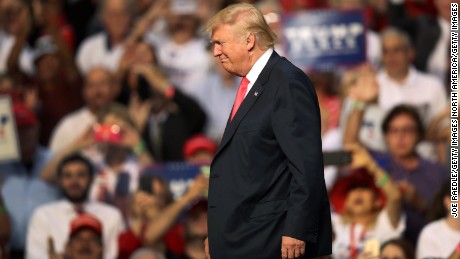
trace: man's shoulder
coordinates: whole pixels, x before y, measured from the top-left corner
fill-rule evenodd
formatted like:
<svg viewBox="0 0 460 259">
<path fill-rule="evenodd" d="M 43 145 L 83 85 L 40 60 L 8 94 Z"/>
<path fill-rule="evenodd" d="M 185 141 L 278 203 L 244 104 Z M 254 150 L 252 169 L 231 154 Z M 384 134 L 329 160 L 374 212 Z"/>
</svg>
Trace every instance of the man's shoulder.
<svg viewBox="0 0 460 259">
<path fill-rule="evenodd" d="M 419 82 L 423 82 L 423 84 L 420 84 L 426 87 L 433 87 L 437 88 L 440 87 L 442 88 L 443 86 L 442 81 L 436 77 L 430 74 L 419 70 L 414 68 L 413 71 L 413 72 L 415 76 Z"/>
<path fill-rule="evenodd" d="M 107 37 L 105 32 L 99 32 L 99 33 L 92 35 L 86 38 L 81 44 L 80 50 L 81 49 L 82 49 L 97 45 L 104 44 L 104 42 Z"/>
<path fill-rule="evenodd" d="M 272 76 L 279 77 L 288 80 L 288 79 L 292 79 L 303 80 L 308 79 L 308 77 L 305 73 L 305 72 L 285 58 L 280 56 L 278 61 L 274 66 L 272 72 Z"/>
<path fill-rule="evenodd" d="M 80 121 L 80 120 L 85 119 L 88 115 L 88 110 L 86 107 L 82 107 L 82 108 L 76 110 L 64 116 L 59 123 L 59 126 L 66 125 L 70 125 L 81 122 Z"/>
<path fill-rule="evenodd" d="M 93 213 L 97 216 L 108 217 L 120 217 L 121 219 L 121 213 L 116 207 L 101 202 L 95 201 L 91 201 L 86 204 L 86 205 L 88 209 L 88 212 Z"/>
<path fill-rule="evenodd" d="M 34 216 L 37 217 L 52 217 L 58 213 L 60 213 L 64 207 L 65 202 L 62 200 L 58 200 L 60 201 L 55 201 L 44 204 L 36 208 L 34 212 Z"/>
</svg>

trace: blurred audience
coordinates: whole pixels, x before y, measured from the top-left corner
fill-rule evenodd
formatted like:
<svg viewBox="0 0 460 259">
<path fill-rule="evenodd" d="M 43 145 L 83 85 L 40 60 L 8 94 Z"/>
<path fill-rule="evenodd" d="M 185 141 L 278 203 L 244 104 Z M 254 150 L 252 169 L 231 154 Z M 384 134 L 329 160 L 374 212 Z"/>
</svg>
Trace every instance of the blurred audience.
<svg viewBox="0 0 460 259">
<path fill-rule="evenodd" d="M 36 40 L 34 62 L 36 70 L 36 75 L 32 80 L 36 86 L 37 96 L 39 100 L 38 108 L 41 122 L 40 141 L 41 145 L 48 145 L 50 136 L 54 128 L 61 118 L 67 114 L 81 107 L 83 103 L 81 96 L 81 84 L 79 74 L 74 61 L 73 56 L 61 37 L 55 33 L 53 36 L 43 36 Z"/>
<path fill-rule="evenodd" d="M 142 248 L 137 250 L 128 258 L 131 259 L 166 259 L 166 257 L 162 254 L 151 248 Z"/>
<path fill-rule="evenodd" d="M 154 46 L 157 51 L 158 61 L 160 65 L 165 71 L 172 84 L 185 93 L 192 95 L 195 91 L 198 83 L 204 79 L 211 65 L 211 58 L 207 52 L 208 43 L 205 38 L 201 37 L 198 33 L 200 26 L 200 17 L 198 16 L 199 0 L 190 0 L 188 1 L 171 1 L 169 7 L 166 17 L 166 30 L 161 33 L 147 33 L 145 39 Z"/>
<path fill-rule="evenodd" d="M 9 240 L 11 231 L 10 221 L 9 216 L 3 201 L 2 195 L 0 192 L 0 226 L 2 226 L 0 230 L 0 258 L 7 258 L 8 255 L 6 250 L 6 246 Z M 2 185 L 2 179 L 0 179 L 0 189 Z"/>
<path fill-rule="evenodd" d="M 210 165 L 214 156 L 217 151 L 217 147 L 216 143 L 209 138 L 202 134 L 198 134 L 191 137 L 185 142 L 183 150 L 184 156 L 184 160 L 189 163 L 200 165 Z"/>
<path fill-rule="evenodd" d="M 108 205 L 94 201 L 89 201 L 88 196 L 90 187 L 95 176 L 94 168 L 89 160 L 78 154 L 73 154 L 62 159 L 57 168 L 57 182 L 64 198 L 58 201 L 46 204 L 41 206 L 36 209 L 30 221 L 27 237 L 26 258 L 45 258 L 48 254 L 48 240 L 50 237 L 53 241 L 54 252 L 60 254 L 65 251 L 69 236 L 74 230 L 69 228 L 70 224 L 72 220 L 88 213 L 95 217 L 101 222 L 102 230 L 101 232 L 104 245 L 104 258 L 116 258 L 118 251 L 118 242 L 117 237 L 124 230 L 124 225 L 121 214 L 118 210 Z"/>
<path fill-rule="evenodd" d="M 438 190 L 433 200 L 429 211 L 431 214 L 431 223 L 430 223 L 424 227 L 420 235 L 417 246 L 417 258 L 460 258 L 460 221 L 452 215 L 451 208 L 455 205 L 458 209 L 458 202 L 451 201 L 451 187 L 450 182 L 446 182 L 439 188 L 431 188 L 431 190 Z"/>
<path fill-rule="evenodd" d="M 143 185 L 138 192 L 134 195 L 131 213 L 130 224 L 130 229 L 120 236 L 120 258 L 128 258 L 137 249 L 143 246 L 150 247 L 165 254 L 169 259 L 171 252 L 168 248 L 165 242 L 165 236 L 177 221 L 182 211 L 193 202 L 202 196 L 207 188 L 207 179 L 201 175 L 197 176 L 183 196 L 174 202 L 172 195 L 167 182 L 160 177 L 153 175 L 147 175 L 142 178 Z"/>
<path fill-rule="evenodd" d="M 380 258 L 385 259 L 397 258 L 402 259 L 415 259 L 415 250 L 413 245 L 409 242 L 403 239 L 393 239 L 388 241 L 381 245 L 380 252 Z"/>
<path fill-rule="evenodd" d="M 30 44 L 22 44 L 28 40 L 31 22 L 30 19 L 30 11 L 29 7 L 24 1 L 12 0 L 2 0 L 0 3 L 0 75 L 6 72 L 13 73 L 20 71 L 29 74 L 33 74 L 33 51 Z M 11 57 L 13 51 L 16 51 L 16 57 Z"/>
<path fill-rule="evenodd" d="M 424 135 L 424 129 L 422 121 L 416 109 L 410 106 L 399 105 L 389 111 L 383 121 L 382 130 L 385 138 L 387 149 L 386 153 L 373 152 L 374 157 L 381 167 L 385 169 L 391 177 L 396 183 L 401 192 L 404 202 L 403 209 L 406 215 L 406 229 L 404 236 L 415 244 L 419 233 L 426 220 L 426 213 L 427 209 L 426 205 L 432 199 L 434 192 L 431 190 L 439 188 L 449 175 L 447 169 L 439 163 L 430 161 L 421 157 L 416 151 L 416 147 Z M 346 130 L 358 127 L 362 122 L 358 119 L 350 117 L 346 126 Z M 355 143 L 352 139 L 357 139 L 356 135 L 348 139 L 346 143 L 349 144 Z"/>
<path fill-rule="evenodd" d="M 67 147 L 72 143 L 97 121 L 97 117 L 96 114 L 102 109 L 108 106 L 114 98 L 113 90 L 115 86 L 115 80 L 111 72 L 104 68 L 99 67 L 89 70 L 85 77 L 85 82 L 82 90 L 82 94 L 85 102 L 85 106 L 65 116 L 56 126 L 50 140 L 49 147 L 52 151 L 56 152 Z"/>
<path fill-rule="evenodd" d="M 364 148 L 355 145 L 350 147 L 352 154 L 352 159 L 351 168 L 358 168 L 362 171 L 356 171 L 345 178 L 342 178 L 342 185 L 339 179 L 335 188 L 331 191 L 333 208 L 337 212 L 332 214 L 333 231 L 335 236 L 333 243 L 333 255 L 342 258 L 356 258 L 363 250 L 366 242 L 384 242 L 392 238 L 400 237 L 405 228 L 404 218 L 402 215 L 402 198 L 399 190 L 390 177 L 372 158 Z M 340 199 L 344 203 L 339 203 Z"/>
<path fill-rule="evenodd" d="M 132 7 L 127 0 L 103 0 L 100 4 L 100 16 L 105 30 L 87 38 L 82 42 L 76 56 L 77 63 L 81 73 L 85 74 L 91 69 L 97 66 L 106 68 L 114 73 L 118 69 L 118 65 L 124 52 L 124 43 L 128 34 L 132 16 Z"/>
<path fill-rule="evenodd" d="M 36 116 L 30 109 L 26 108 L 23 104 L 18 103 L 13 106 L 14 114 L 19 142 L 20 156 L 20 161 L 13 161 L 0 164 L 0 177 L 4 180 L 1 191 L 5 207 L 10 216 L 11 222 L 11 235 L 9 245 L 9 250 L 10 258 L 24 258 L 26 236 L 29 220 L 34 210 L 39 206 L 48 202 L 54 201 L 59 198 L 59 192 L 54 186 L 42 180 L 40 174 L 42 170 L 52 157 L 51 152 L 38 144 L 39 130 L 39 123 Z"/>
<path fill-rule="evenodd" d="M 48 248 L 49 254 L 48 258 L 53 259 L 67 258 L 71 259 L 84 258 L 98 259 L 107 258 L 107 257 L 104 252 L 103 230 L 103 226 L 99 220 L 91 215 L 86 213 L 77 216 L 70 224 L 70 234 L 68 238 L 69 240 L 66 245 L 64 252 L 59 254 L 55 251 L 54 246 L 53 239 L 50 239 Z"/>
<path fill-rule="evenodd" d="M 159 69 L 157 66 L 150 64 L 137 67 L 137 73 L 145 79 L 144 86 L 138 85 L 138 87 L 146 87 L 146 99 L 132 98 L 129 107 L 131 116 L 138 130 L 141 132 L 144 139 L 150 152 L 157 162 L 172 161 L 183 161 L 182 151 L 183 145 L 187 138 L 202 131 L 206 122 L 206 115 L 198 103 L 178 89 L 172 86 L 170 82 Z"/>
<path fill-rule="evenodd" d="M 207 210 L 208 204 L 207 200 L 201 200 L 194 204 L 186 214 L 185 218 L 184 227 L 185 250 L 183 254 L 179 255 L 170 256 L 169 258 L 174 259 L 206 259 L 205 251 L 204 246 L 204 241 L 207 236 Z"/>
<path fill-rule="evenodd" d="M 414 58 L 414 65 L 422 71 L 426 71 L 435 76 L 446 85 L 446 89 L 450 89 L 450 73 L 450 39 L 451 3 L 460 3 L 458 0 L 433 0 L 437 12 L 437 16 L 428 15 L 424 15 L 417 17 L 410 17 L 404 5 L 407 0 L 389 0 L 388 13 L 389 23 L 406 31 L 414 42 L 414 49 L 417 54 Z"/>
<path fill-rule="evenodd" d="M 205 134 L 215 141 L 220 142 L 231 111 L 236 94 L 238 88 L 241 80 L 240 78 L 236 77 L 225 70 L 219 61 L 215 58 L 213 67 L 210 71 L 207 76 L 199 85 L 193 95 L 206 113 L 208 118 L 205 128 Z"/>
</svg>

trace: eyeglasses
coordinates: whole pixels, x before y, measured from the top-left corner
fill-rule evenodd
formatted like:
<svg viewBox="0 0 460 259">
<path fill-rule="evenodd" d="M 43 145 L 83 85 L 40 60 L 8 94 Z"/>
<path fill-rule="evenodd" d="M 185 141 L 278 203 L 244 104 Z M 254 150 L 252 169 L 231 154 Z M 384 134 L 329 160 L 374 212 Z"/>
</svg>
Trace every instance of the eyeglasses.
<svg viewBox="0 0 460 259">
<path fill-rule="evenodd" d="M 413 134 L 416 133 L 417 129 L 415 126 L 408 126 L 406 127 L 398 127 L 400 128 L 394 127 L 390 127 L 387 132 L 389 134 L 396 134 L 401 133 L 405 135 L 409 134 Z"/>
</svg>

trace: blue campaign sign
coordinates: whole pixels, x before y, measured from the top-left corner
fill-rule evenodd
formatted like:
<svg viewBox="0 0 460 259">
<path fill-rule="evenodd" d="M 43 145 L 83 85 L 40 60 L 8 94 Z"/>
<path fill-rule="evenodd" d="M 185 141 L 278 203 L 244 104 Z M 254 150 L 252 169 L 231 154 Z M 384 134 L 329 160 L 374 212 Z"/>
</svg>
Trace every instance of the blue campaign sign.
<svg viewBox="0 0 460 259">
<path fill-rule="evenodd" d="M 145 168 L 142 173 L 144 175 L 156 175 L 161 177 L 168 182 L 171 190 L 175 199 L 177 199 L 183 195 L 187 189 L 189 185 L 199 173 L 204 173 L 208 170 L 209 166 L 203 166 L 191 164 L 184 162 L 170 162 L 163 164 L 158 164 Z"/>
<path fill-rule="evenodd" d="M 326 10 L 308 11 L 283 15 L 283 36 L 282 40 L 286 55 L 293 63 L 302 68 L 313 68 L 332 67 L 346 65 L 351 65 L 363 62 L 366 58 L 365 37 L 364 13 L 360 10 L 348 11 Z"/>
</svg>

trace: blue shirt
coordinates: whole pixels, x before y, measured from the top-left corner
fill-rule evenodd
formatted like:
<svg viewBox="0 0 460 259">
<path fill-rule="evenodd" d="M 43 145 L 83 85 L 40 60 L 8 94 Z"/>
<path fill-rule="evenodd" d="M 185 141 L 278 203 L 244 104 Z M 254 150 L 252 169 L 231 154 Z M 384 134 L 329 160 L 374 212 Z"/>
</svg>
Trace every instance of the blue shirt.
<svg viewBox="0 0 460 259">
<path fill-rule="evenodd" d="M 429 207 L 434 196 L 441 187 L 443 183 L 449 179 L 449 170 L 442 164 L 430 161 L 418 156 L 419 160 L 419 164 L 415 169 L 409 170 L 405 168 L 394 160 L 389 153 L 382 153 L 372 152 L 373 157 L 381 167 L 387 171 L 395 183 L 405 180 L 414 186 L 417 192 L 423 199 L 426 205 Z M 403 210 L 406 215 L 407 220 L 406 225 L 405 238 L 415 242 L 423 226 L 427 223 L 424 215 L 416 209 L 406 204 L 403 204 Z"/>
<path fill-rule="evenodd" d="M 29 172 L 20 162 L 12 162 L 0 164 L 0 176 L 4 182 L 1 191 L 7 211 L 9 215 L 12 229 L 10 241 L 10 245 L 12 249 L 24 249 L 29 220 L 35 208 L 48 202 L 54 201 L 58 199 L 60 194 L 57 188 L 41 180 L 40 175 L 41 171 L 52 156 L 51 152 L 41 147 L 37 147 L 34 158 L 33 166 Z"/>
</svg>

